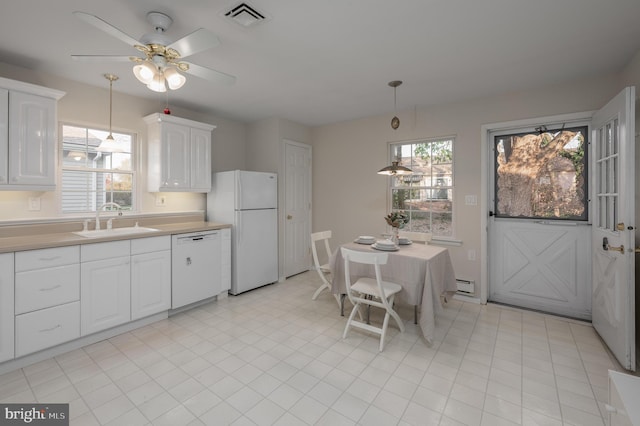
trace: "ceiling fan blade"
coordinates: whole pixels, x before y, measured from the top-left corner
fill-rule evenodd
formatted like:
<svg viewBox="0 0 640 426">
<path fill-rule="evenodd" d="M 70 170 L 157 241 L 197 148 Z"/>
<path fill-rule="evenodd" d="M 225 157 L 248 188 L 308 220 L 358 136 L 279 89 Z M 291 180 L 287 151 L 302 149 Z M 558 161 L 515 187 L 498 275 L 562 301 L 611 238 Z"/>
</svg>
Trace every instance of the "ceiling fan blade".
<svg viewBox="0 0 640 426">
<path fill-rule="evenodd" d="M 178 51 L 181 58 L 183 58 L 214 47 L 220 43 L 217 36 L 204 28 L 200 28 L 176 41 L 167 46 L 168 48 L 172 48 Z"/>
<path fill-rule="evenodd" d="M 141 44 L 140 42 L 122 31 L 96 16 L 78 11 L 72 13 L 77 17 L 92 25 L 101 30 L 112 36 L 117 38 L 129 45 L 133 46 Z"/>
<path fill-rule="evenodd" d="M 236 83 L 236 77 L 222 72 L 187 62 L 182 62 L 189 65 L 189 68 L 186 72 L 197 77 L 217 83 L 230 86 Z"/>
<path fill-rule="evenodd" d="M 72 55 L 72 58 L 77 61 L 86 62 L 131 62 L 131 56 L 113 55 Z"/>
</svg>

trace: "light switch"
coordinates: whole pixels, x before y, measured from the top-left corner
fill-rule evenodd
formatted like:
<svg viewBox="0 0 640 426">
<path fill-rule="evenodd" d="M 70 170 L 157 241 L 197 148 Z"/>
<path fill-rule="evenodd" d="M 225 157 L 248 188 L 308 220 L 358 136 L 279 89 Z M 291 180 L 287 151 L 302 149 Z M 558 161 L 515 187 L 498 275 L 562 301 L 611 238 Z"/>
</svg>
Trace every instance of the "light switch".
<svg viewBox="0 0 640 426">
<path fill-rule="evenodd" d="M 465 195 L 465 205 L 477 205 L 477 196 L 475 195 Z"/>
</svg>

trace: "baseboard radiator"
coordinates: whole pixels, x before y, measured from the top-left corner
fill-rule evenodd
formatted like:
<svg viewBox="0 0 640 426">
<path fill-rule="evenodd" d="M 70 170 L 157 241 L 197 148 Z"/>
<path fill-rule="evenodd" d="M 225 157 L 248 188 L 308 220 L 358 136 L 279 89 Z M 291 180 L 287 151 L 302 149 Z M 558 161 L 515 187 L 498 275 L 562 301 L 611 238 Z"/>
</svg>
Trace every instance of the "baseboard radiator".
<svg viewBox="0 0 640 426">
<path fill-rule="evenodd" d="M 457 291 L 456 293 L 459 294 L 467 296 L 473 296 L 475 292 L 475 281 L 471 280 L 456 279 Z"/>
</svg>

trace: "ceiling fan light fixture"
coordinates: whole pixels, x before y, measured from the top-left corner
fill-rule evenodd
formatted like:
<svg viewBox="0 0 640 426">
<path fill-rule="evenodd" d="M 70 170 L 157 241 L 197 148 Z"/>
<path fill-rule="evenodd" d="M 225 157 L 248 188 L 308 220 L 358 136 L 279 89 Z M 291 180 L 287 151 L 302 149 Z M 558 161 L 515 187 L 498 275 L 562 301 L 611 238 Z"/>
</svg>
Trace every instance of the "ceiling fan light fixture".
<svg viewBox="0 0 640 426">
<path fill-rule="evenodd" d="M 159 73 L 157 73 L 153 78 L 151 82 L 147 84 L 147 86 L 150 90 L 161 93 L 166 91 L 165 79 L 163 75 Z"/>
<path fill-rule="evenodd" d="M 186 80 L 185 76 L 178 72 L 178 70 L 172 67 L 169 67 L 164 70 L 164 77 L 166 80 L 168 87 L 172 90 L 176 90 L 180 88 L 185 84 Z"/>
<path fill-rule="evenodd" d="M 135 76 L 141 83 L 146 84 L 150 84 L 157 72 L 156 67 L 146 61 L 144 61 L 137 64 L 133 67 L 133 72 Z"/>
</svg>

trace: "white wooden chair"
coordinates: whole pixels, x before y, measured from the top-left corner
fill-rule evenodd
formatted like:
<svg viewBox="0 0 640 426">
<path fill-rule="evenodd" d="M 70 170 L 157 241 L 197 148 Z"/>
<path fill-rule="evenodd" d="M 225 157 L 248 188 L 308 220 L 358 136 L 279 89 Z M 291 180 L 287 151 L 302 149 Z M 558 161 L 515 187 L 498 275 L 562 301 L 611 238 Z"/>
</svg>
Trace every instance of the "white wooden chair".
<svg viewBox="0 0 640 426">
<path fill-rule="evenodd" d="M 328 231 L 317 232 L 311 234 L 311 239 L 312 255 L 315 268 L 319 275 L 322 281 L 321 286 L 317 289 L 311 299 L 315 301 L 321 292 L 326 289 L 331 293 L 330 272 L 331 274 L 329 262 L 332 256 L 329 240 L 332 236 L 332 231 Z M 316 245 L 319 242 L 324 242 L 324 246 L 326 254 L 326 263 L 321 264 L 319 260 L 318 251 Z M 333 295 L 336 300 L 340 307 L 340 299 L 338 295 Z"/>
<path fill-rule="evenodd" d="M 386 334 L 390 317 L 394 318 L 401 332 L 404 332 L 404 325 L 398 314 L 394 311 L 393 306 L 395 295 L 401 291 L 402 287 L 398 284 L 381 280 L 380 265 L 387 264 L 388 253 L 377 253 L 357 251 L 341 248 L 341 253 L 344 260 L 345 280 L 348 298 L 354 306 L 346 324 L 343 335 L 344 340 L 350 327 L 357 327 L 380 335 L 379 351 L 383 351 Z M 355 320 L 355 315 L 363 305 L 371 306 L 385 309 L 385 316 L 381 327 L 376 327 L 366 322 Z M 351 284 L 350 269 L 350 262 L 372 265 L 374 266 L 376 278 L 361 277 L 355 283 Z"/>
<path fill-rule="evenodd" d="M 399 238 L 408 238 L 412 241 L 427 244 L 431 241 L 432 237 L 431 233 L 418 232 L 406 231 L 399 231 Z"/>
</svg>

